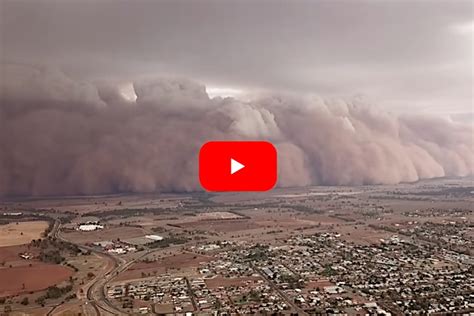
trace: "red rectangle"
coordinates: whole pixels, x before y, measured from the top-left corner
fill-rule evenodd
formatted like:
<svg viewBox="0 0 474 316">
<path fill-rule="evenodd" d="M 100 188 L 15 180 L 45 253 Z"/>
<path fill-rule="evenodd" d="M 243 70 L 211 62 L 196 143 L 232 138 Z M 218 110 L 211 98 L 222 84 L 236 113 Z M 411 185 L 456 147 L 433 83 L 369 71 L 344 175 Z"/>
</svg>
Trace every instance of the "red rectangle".
<svg viewBox="0 0 474 316">
<path fill-rule="evenodd" d="M 277 179 L 277 152 L 275 148 L 271 143 L 262 141 L 213 141 L 205 143 L 201 148 L 199 156 L 199 175 L 201 184 L 207 191 L 266 191 L 271 189 L 275 186 Z"/>
</svg>

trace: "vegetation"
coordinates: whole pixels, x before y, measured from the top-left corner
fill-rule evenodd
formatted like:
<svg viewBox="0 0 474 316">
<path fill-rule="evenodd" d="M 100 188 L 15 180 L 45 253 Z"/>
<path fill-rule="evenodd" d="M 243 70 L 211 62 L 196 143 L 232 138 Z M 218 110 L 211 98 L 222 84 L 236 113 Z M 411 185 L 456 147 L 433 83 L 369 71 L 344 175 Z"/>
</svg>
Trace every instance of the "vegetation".
<svg viewBox="0 0 474 316">
<path fill-rule="evenodd" d="M 292 274 L 281 274 L 279 278 L 281 282 L 286 283 L 288 284 L 290 288 L 296 288 L 300 287 L 301 284 L 299 282 L 300 278 L 296 275 Z"/>
<path fill-rule="evenodd" d="M 332 276 L 337 274 L 337 273 L 330 265 L 326 265 L 322 273 L 323 276 L 328 276 L 326 277 Z"/>
<path fill-rule="evenodd" d="M 187 242 L 189 238 L 178 236 L 170 236 L 162 240 L 158 240 L 148 244 L 146 245 L 150 248 L 164 248 L 168 247 L 172 244 L 183 244 Z"/>
<path fill-rule="evenodd" d="M 52 237 L 47 238 L 43 239 L 32 240 L 30 244 L 31 246 L 36 248 L 40 248 L 39 259 L 44 262 L 59 264 L 64 262 L 65 258 L 63 256 L 64 253 L 68 253 L 72 255 L 76 255 L 82 252 L 77 245 L 67 242 L 62 241 Z"/>
<path fill-rule="evenodd" d="M 246 259 L 248 259 L 250 261 L 257 261 L 266 260 L 270 257 L 269 256 L 268 246 L 264 245 L 257 244 L 257 245 L 250 249 L 250 253 L 247 255 Z"/>
<path fill-rule="evenodd" d="M 52 230 L 54 226 L 54 221 L 52 219 L 48 218 L 48 226 L 42 234 L 42 237 L 47 237 L 50 233 Z"/>
<path fill-rule="evenodd" d="M 48 288 L 45 295 L 39 297 L 34 301 L 38 304 L 44 306 L 47 299 L 56 299 L 61 297 L 72 290 L 72 284 L 62 287 L 52 286 Z M 67 297 L 73 297 L 71 295 Z"/>
</svg>

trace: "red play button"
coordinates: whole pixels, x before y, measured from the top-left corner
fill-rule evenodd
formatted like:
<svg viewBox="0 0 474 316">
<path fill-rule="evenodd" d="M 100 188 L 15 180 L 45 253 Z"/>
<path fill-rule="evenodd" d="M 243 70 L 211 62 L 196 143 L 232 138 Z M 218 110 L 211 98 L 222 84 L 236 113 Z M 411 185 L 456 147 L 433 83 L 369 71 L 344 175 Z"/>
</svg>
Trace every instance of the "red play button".
<svg viewBox="0 0 474 316">
<path fill-rule="evenodd" d="M 201 184 L 207 191 L 266 191 L 273 188 L 277 179 L 277 153 L 275 148 L 270 142 L 256 141 L 212 141 L 202 145 L 199 156 L 199 175 Z"/>
</svg>

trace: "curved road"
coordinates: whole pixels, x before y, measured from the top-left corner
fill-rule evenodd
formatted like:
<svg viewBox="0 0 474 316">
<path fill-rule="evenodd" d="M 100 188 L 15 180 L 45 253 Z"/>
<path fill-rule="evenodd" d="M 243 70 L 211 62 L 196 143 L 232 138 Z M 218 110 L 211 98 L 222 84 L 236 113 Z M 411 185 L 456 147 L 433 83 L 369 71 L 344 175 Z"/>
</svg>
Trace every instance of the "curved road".
<svg viewBox="0 0 474 316">
<path fill-rule="evenodd" d="M 126 314 L 113 305 L 107 297 L 106 288 L 107 284 L 117 275 L 127 269 L 138 260 L 154 251 L 149 249 L 139 256 L 127 262 L 126 260 L 101 251 L 99 251 L 91 247 L 76 244 L 82 251 L 89 251 L 104 259 L 107 263 L 106 268 L 96 275 L 94 279 L 87 285 L 86 294 L 87 303 L 91 304 L 95 311 L 96 315 L 126 315 Z M 64 238 L 60 234 L 60 229 L 61 223 L 57 219 L 49 235 L 65 242 L 74 243 Z M 48 314 L 50 316 L 59 305 L 52 308 Z"/>
<path fill-rule="evenodd" d="M 123 313 L 110 303 L 105 292 L 105 285 L 108 280 L 115 272 L 120 270 L 122 266 L 127 266 L 124 260 L 115 257 L 107 253 L 102 252 L 90 247 L 76 244 L 82 251 L 89 251 L 103 258 L 106 263 L 107 261 L 106 269 L 97 274 L 93 280 L 86 287 L 86 298 L 88 303 L 94 308 L 96 315 L 108 314 L 117 315 L 123 315 Z M 64 238 L 60 234 L 60 228 L 61 224 L 59 220 L 56 220 L 50 235 L 65 242 L 72 243 L 72 242 Z M 58 305 L 51 310 L 49 314 L 51 314 Z"/>
</svg>

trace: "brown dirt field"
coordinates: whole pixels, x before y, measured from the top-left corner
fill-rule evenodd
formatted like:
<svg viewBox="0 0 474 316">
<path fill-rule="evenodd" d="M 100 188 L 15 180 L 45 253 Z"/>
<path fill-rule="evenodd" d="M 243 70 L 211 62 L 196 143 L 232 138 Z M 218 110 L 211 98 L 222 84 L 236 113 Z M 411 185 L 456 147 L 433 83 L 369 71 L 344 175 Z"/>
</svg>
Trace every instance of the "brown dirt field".
<svg viewBox="0 0 474 316">
<path fill-rule="evenodd" d="M 173 314 L 174 312 L 174 308 L 173 304 L 156 304 L 155 307 L 155 311 L 160 314 Z"/>
<path fill-rule="evenodd" d="M 243 217 L 241 216 L 231 212 L 223 211 L 214 211 L 216 212 L 212 212 L 200 213 L 195 216 L 200 220 L 207 220 L 232 219 L 240 219 Z"/>
<path fill-rule="evenodd" d="M 166 273 L 168 269 L 184 269 L 198 267 L 200 262 L 208 262 L 214 260 L 214 258 L 210 256 L 205 256 L 197 254 L 191 253 L 186 253 L 182 254 L 176 254 L 175 256 L 171 256 L 165 257 L 156 261 L 148 263 L 144 262 L 139 262 L 134 264 L 128 269 L 119 275 L 115 280 L 120 281 L 134 279 L 138 279 L 142 277 L 142 273 L 153 275 L 155 274 L 159 275 L 160 274 Z"/>
<path fill-rule="evenodd" d="M 83 311 L 81 304 L 78 302 L 73 302 L 69 303 L 63 304 L 62 305 L 55 309 L 53 315 L 60 316 L 75 316 L 80 315 L 84 312 Z"/>
<path fill-rule="evenodd" d="M 31 267 L 27 266 L 0 269 L 0 293 L 0 297 L 5 296 L 15 295 L 32 291 L 39 291 L 68 279 L 74 272 L 70 269 L 60 265 L 42 264 L 36 264 Z M 22 287 L 24 283 L 25 288 Z"/>
<path fill-rule="evenodd" d="M 213 289 L 221 287 L 240 286 L 251 286 L 251 284 L 256 283 L 260 280 L 262 280 L 262 278 L 258 277 L 250 277 L 234 278 L 214 277 L 216 278 L 206 279 L 205 278 L 205 282 L 208 288 Z"/>
<path fill-rule="evenodd" d="M 328 286 L 334 286 L 335 284 L 326 279 L 319 279 L 321 280 L 316 280 L 308 282 L 305 287 L 307 289 L 314 289 L 318 288 L 321 289 Z"/>
<path fill-rule="evenodd" d="M 251 221 L 247 220 L 222 220 L 224 221 L 216 220 L 208 221 L 204 220 L 202 221 L 182 223 L 177 224 L 182 228 L 188 229 L 191 228 L 198 230 L 212 231 L 217 232 L 230 232 L 246 230 L 255 229 L 260 227 L 260 226 Z"/>
<path fill-rule="evenodd" d="M 270 226 L 272 228 L 294 228 L 312 226 L 318 224 L 317 222 L 310 220 L 291 218 L 279 219 L 277 218 L 273 220 L 263 220 L 255 221 L 255 224 L 266 227 Z"/>
<path fill-rule="evenodd" d="M 40 238 L 42 234 L 48 226 L 48 222 L 44 221 L 30 221 L 28 222 L 17 222 L 10 223 L 6 225 L 0 225 L 0 247 L 8 246 L 25 244 L 29 242 L 34 239 Z"/>
<path fill-rule="evenodd" d="M 113 227 L 111 228 L 107 228 L 100 230 L 92 231 L 88 232 L 74 231 L 63 232 L 61 235 L 66 239 L 76 243 L 81 243 L 81 244 L 101 241 L 108 240 L 123 239 L 137 237 L 147 234 L 145 230 L 135 227 Z"/>
<path fill-rule="evenodd" d="M 132 266 L 132 269 L 139 269 L 152 267 L 159 266 L 166 268 L 176 268 L 195 267 L 199 266 L 199 262 L 208 262 L 214 260 L 214 258 L 210 256 L 206 256 L 193 253 L 181 253 L 183 254 L 178 254 L 174 256 L 168 256 L 154 262 L 149 263 L 141 262 L 137 263 Z"/>
<path fill-rule="evenodd" d="M 33 316 L 42 316 L 47 315 L 47 314 L 51 309 L 51 307 L 43 307 L 33 308 L 25 307 L 25 309 L 21 311 L 15 311 L 10 313 L 9 315 L 12 316 L 26 316 L 24 315 Z"/>
<path fill-rule="evenodd" d="M 152 276 L 157 275 L 164 274 L 167 272 L 165 268 L 161 267 L 152 267 L 154 268 L 149 268 L 135 269 L 131 270 L 129 269 L 123 272 L 114 279 L 116 282 L 123 281 L 138 280 L 143 278 L 142 273 L 144 273 L 147 277 L 148 275 Z"/>
<path fill-rule="evenodd" d="M 18 245 L 14 246 L 0 247 L 0 263 L 4 262 L 7 266 L 10 262 L 23 261 L 26 263 L 30 262 L 29 260 L 25 260 L 20 258 L 19 255 L 20 253 L 24 253 L 26 252 L 34 255 L 34 256 L 39 254 L 39 249 L 34 247 L 32 247 L 28 248 L 28 245 Z"/>
<path fill-rule="evenodd" d="M 307 219 L 312 221 L 316 223 L 317 224 L 321 224 L 322 226 L 327 225 L 346 224 L 346 222 L 342 220 L 337 218 L 319 214 L 311 214 L 309 215 L 301 216 L 301 218 Z"/>
<path fill-rule="evenodd" d="M 342 226 L 337 226 L 333 229 L 341 234 L 341 238 L 347 241 L 351 241 L 357 244 L 365 244 L 363 245 L 372 244 L 379 244 L 381 239 L 389 239 L 394 233 L 382 231 L 383 230 L 377 230 L 364 226 L 358 225 L 356 230 L 354 225 L 340 225 Z"/>
</svg>

